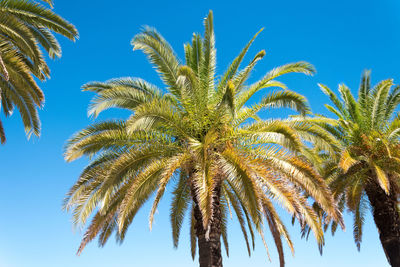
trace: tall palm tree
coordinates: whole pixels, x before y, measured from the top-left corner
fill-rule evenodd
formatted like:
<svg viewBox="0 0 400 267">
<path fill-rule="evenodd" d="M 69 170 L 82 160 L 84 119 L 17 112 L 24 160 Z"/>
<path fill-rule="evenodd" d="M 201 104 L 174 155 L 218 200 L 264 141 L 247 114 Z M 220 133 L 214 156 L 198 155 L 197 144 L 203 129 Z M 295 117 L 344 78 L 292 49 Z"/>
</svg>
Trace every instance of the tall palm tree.
<svg viewBox="0 0 400 267">
<path fill-rule="evenodd" d="M 326 105 L 327 109 L 338 117 L 336 123 L 326 128 L 341 142 L 343 148 L 338 161 L 326 160 L 324 164 L 325 171 L 336 199 L 337 199 L 342 210 L 346 205 L 354 215 L 354 240 L 359 250 L 362 239 L 362 228 L 364 221 L 365 213 L 368 209 L 368 199 L 373 213 L 374 220 L 379 232 L 380 240 L 390 265 L 400 267 L 400 219 L 398 206 L 399 202 L 400 170 L 400 114 L 397 110 L 400 100 L 400 86 L 394 86 L 392 79 L 383 80 L 372 88 L 370 82 L 370 71 L 363 72 L 357 101 L 349 89 L 343 84 L 339 85 L 340 97 L 336 96 L 326 85 L 320 85 L 321 90 L 329 97 L 334 106 Z M 333 232 L 335 229 L 335 224 L 333 224 Z"/>
<path fill-rule="evenodd" d="M 265 52 L 261 50 L 243 70 L 238 69 L 255 36 L 249 42 L 216 83 L 216 52 L 214 42 L 213 17 L 211 11 L 204 22 L 205 30 L 204 38 L 194 33 L 191 43 L 185 44 L 185 66 L 181 63 L 170 46 L 155 29 L 147 27 L 131 41 L 135 50 L 142 50 L 156 69 L 166 87 L 164 91 L 141 79 L 129 78 L 116 79 L 105 82 L 93 82 L 83 86 L 84 90 L 97 93 L 88 112 L 95 117 L 104 110 L 115 107 L 129 110 L 133 114 L 126 120 L 114 120 L 96 123 L 77 133 L 69 141 L 66 147 L 65 157 L 68 162 L 85 155 L 93 159 L 70 190 L 65 201 L 65 210 L 73 210 L 73 219 L 76 224 L 85 225 L 90 215 L 95 214 L 79 247 L 78 253 L 97 236 L 102 247 L 114 231 L 118 241 L 122 242 L 128 228 L 138 211 L 151 196 L 155 196 L 149 218 L 150 229 L 159 202 L 165 193 L 168 183 L 174 186 L 170 213 L 174 247 L 178 246 L 180 231 L 185 214 L 189 213 L 191 225 L 190 236 L 193 260 L 199 247 L 199 262 L 201 267 L 222 267 L 221 236 L 228 255 L 227 218 L 233 209 L 241 226 L 249 254 L 254 243 L 254 231 L 258 232 L 264 241 L 263 224 L 268 224 L 279 253 L 280 265 L 284 266 L 282 237 L 293 251 L 293 245 L 286 229 L 275 209 L 273 202 L 279 203 L 297 218 L 303 228 L 307 225 L 311 228 L 319 244 L 323 244 L 323 233 L 319 219 L 313 209 L 308 204 L 304 192 L 313 197 L 332 218 L 340 222 L 340 217 L 326 184 L 302 154 L 311 154 L 311 148 L 304 146 L 305 140 L 314 141 L 318 146 L 334 152 L 335 139 L 326 135 L 322 128 L 300 120 L 287 120 L 279 119 L 261 120 L 257 115 L 259 111 L 270 108 L 289 107 L 303 115 L 310 112 L 305 97 L 286 89 L 285 85 L 274 79 L 284 74 L 293 72 L 311 74 L 315 71 L 310 64 L 303 62 L 287 64 L 271 70 L 260 81 L 246 86 L 246 81 L 257 62 L 264 57 Z M 256 92 L 269 87 L 282 88 L 268 94 L 253 106 L 245 106 Z"/>
<path fill-rule="evenodd" d="M 0 0 L 0 93 L 1 105 L 3 112 L 6 117 L 12 114 L 14 107 L 18 109 L 22 119 L 28 138 L 32 133 L 38 136 L 40 133 L 40 121 L 38 115 L 37 108 L 42 106 L 44 102 L 44 94 L 37 84 L 34 78 L 44 80 L 49 77 L 50 71 L 45 61 L 42 51 L 43 50 L 52 58 L 61 57 L 61 47 L 52 32 L 60 34 L 72 40 L 78 37 L 78 33 L 74 26 L 55 13 L 50 9 L 41 5 L 35 1 L 19 0 Z M 5 133 L 0 120 L 0 142 L 3 143 L 6 141 Z M 46 0 L 45 2 L 52 5 L 52 1 Z"/>
</svg>

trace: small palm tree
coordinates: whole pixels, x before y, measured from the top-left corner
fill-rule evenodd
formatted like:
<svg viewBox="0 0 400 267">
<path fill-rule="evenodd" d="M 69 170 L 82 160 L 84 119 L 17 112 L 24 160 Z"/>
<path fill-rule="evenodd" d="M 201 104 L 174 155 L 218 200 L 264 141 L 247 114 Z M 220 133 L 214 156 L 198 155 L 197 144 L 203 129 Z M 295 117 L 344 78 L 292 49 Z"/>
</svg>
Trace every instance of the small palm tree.
<svg viewBox="0 0 400 267">
<path fill-rule="evenodd" d="M 51 58 L 57 57 L 61 57 L 61 48 L 52 32 L 58 33 L 72 40 L 78 37 L 78 33 L 74 26 L 56 14 L 50 9 L 39 4 L 34 1 L 18 0 L 0 0 L 0 94 L 1 106 L 6 117 L 12 114 L 14 107 L 19 110 L 28 138 L 32 133 L 38 136 L 40 133 L 40 122 L 37 111 L 37 107 L 41 107 L 44 102 L 44 94 L 35 81 L 35 77 L 40 80 L 44 80 L 49 77 L 50 71 L 46 63 L 42 53 L 43 48 Z M 4 130 L 0 120 L 0 142 L 4 143 L 6 139 Z M 47 0 L 46 2 L 51 5 L 52 1 Z"/>
<path fill-rule="evenodd" d="M 217 83 L 215 74 L 216 52 L 214 44 L 213 17 L 211 11 L 205 21 L 205 37 L 194 34 L 192 41 L 184 46 L 186 64 L 182 65 L 170 46 L 156 30 L 147 27 L 132 40 L 133 47 L 143 51 L 155 67 L 166 87 L 166 92 L 141 79 L 126 78 L 90 83 L 84 86 L 84 90 L 97 93 L 89 112 L 93 117 L 107 109 L 114 107 L 126 109 L 133 113 L 128 120 L 114 120 L 97 123 L 75 134 L 66 145 L 65 159 L 71 161 L 85 155 L 93 159 L 70 190 L 65 202 L 65 208 L 73 211 L 74 223 L 84 225 L 91 214 L 95 213 L 80 246 L 78 253 L 98 235 L 100 245 L 104 245 L 112 233 L 116 232 L 117 240 L 122 241 L 130 224 L 141 207 L 155 193 L 155 197 L 149 218 L 150 229 L 158 205 L 166 190 L 168 184 L 174 185 L 171 212 L 172 233 L 174 246 L 178 246 L 180 231 L 185 214 L 189 213 L 191 223 L 190 234 L 192 256 L 194 259 L 197 245 L 199 249 L 199 262 L 201 267 L 222 266 L 221 237 L 228 255 L 227 218 L 232 209 L 237 215 L 250 255 L 249 235 L 254 248 L 254 232 L 258 232 L 264 240 L 262 224 L 268 224 L 279 253 L 280 265 L 284 267 L 282 237 L 293 251 L 292 242 L 285 227 L 274 208 L 273 201 L 278 202 L 301 223 L 303 229 L 307 225 L 311 228 L 319 244 L 323 245 L 323 234 L 319 218 L 307 201 L 303 191 L 314 198 L 333 219 L 340 221 L 340 217 L 326 184 L 302 154 L 311 154 L 311 148 L 303 145 L 306 139 L 330 150 L 335 142 L 333 138 L 326 137 L 322 128 L 300 120 L 260 119 L 257 112 L 267 108 L 289 107 L 304 115 L 310 110 L 304 97 L 292 91 L 280 90 L 269 93 L 256 104 L 250 107 L 245 105 L 256 92 L 269 87 L 286 89 L 285 85 L 274 79 L 284 74 L 294 72 L 311 74 L 315 71 L 310 64 L 303 62 L 288 64 L 271 70 L 260 81 L 246 86 L 246 81 L 257 62 L 266 54 L 261 50 L 243 70 L 238 69 L 255 37 L 248 43 Z"/>
<path fill-rule="evenodd" d="M 400 132 L 400 115 L 396 110 L 400 102 L 400 86 L 394 86 L 392 79 L 382 81 L 372 88 L 370 84 L 370 72 L 366 71 L 362 76 L 361 82 L 358 92 L 358 99 L 356 100 L 348 87 L 343 84 L 339 85 L 340 99 L 326 85 L 320 85 L 321 90 L 329 97 L 334 106 L 326 105 L 327 109 L 338 117 L 336 123 L 326 128 L 341 142 L 343 148 L 338 161 L 326 160 L 324 164 L 324 169 L 336 199 L 337 199 L 342 210 L 346 205 L 354 215 L 354 240 L 359 250 L 362 239 L 362 228 L 364 221 L 365 213 L 368 208 L 368 199 L 373 213 L 374 220 L 379 232 L 380 240 L 388 260 L 392 266 L 400 267 L 400 219 L 398 207 L 400 179 L 400 144 L 399 140 Z M 335 229 L 335 224 L 333 224 L 333 232 Z"/>
</svg>

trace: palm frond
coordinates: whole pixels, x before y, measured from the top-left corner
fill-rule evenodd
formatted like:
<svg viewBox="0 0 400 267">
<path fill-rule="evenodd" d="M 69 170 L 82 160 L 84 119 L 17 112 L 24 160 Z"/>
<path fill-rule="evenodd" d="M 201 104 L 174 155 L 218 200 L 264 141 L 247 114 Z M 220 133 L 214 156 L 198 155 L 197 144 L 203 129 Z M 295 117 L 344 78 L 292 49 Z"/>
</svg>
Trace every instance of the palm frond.
<svg viewBox="0 0 400 267">
<path fill-rule="evenodd" d="M 254 84 L 249 86 L 247 90 L 243 92 L 243 100 L 240 101 L 240 106 L 247 102 L 255 93 L 264 88 L 271 86 L 269 83 L 279 76 L 290 73 L 303 73 L 308 75 L 312 75 L 315 71 L 314 67 L 310 64 L 306 62 L 298 62 L 294 63 L 291 63 L 275 68 L 267 73 L 260 81 Z"/>
<path fill-rule="evenodd" d="M 167 85 L 170 92 L 174 95 L 179 99 L 180 97 L 180 92 L 176 89 L 177 74 L 178 68 L 180 63 L 174 52 L 172 48 L 162 36 L 153 28 L 149 27 L 145 27 L 142 32 L 138 34 L 133 38 L 131 42 L 134 50 L 141 50 L 147 55 L 150 62 L 154 65 L 162 80 Z"/>
<path fill-rule="evenodd" d="M 186 154 L 179 154 L 176 156 L 172 157 L 169 161 L 164 164 L 166 165 L 162 174 L 161 173 L 161 178 L 159 182 L 158 189 L 156 193 L 156 195 L 149 217 L 149 223 L 150 231 L 152 228 L 152 224 L 154 219 L 154 215 L 157 208 L 158 204 L 164 193 L 167 185 L 170 180 L 175 172 L 177 171 L 188 157 Z"/>
<path fill-rule="evenodd" d="M 228 81 L 233 79 L 235 76 L 248 50 L 258 35 L 263 29 L 262 29 L 256 33 L 253 37 L 242 50 L 239 54 L 233 61 L 230 65 L 218 84 L 217 88 L 218 92 L 222 91 L 225 87 Z"/>
<path fill-rule="evenodd" d="M 172 230 L 173 241 L 174 247 L 178 247 L 180 232 L 182 225 L 185 213 L 187 209 L 190 202 L 190 190 L 188 182 L 186 175 L 185 175 L 181 171 L 179 181 L 176 185 L 175 189 L 172 193 L 173 197 L 171 205 L 171 212 L 170 216 L 171 220 Z"/>
<path fill-rule="evenodd" d="M 204 54 L 200 62 L 200 68 L 199 73 L 201 84 L 200 89 L 204 92 L 205 100 L 214 93 L 214 84 L 216 64 L 216 57 L 215 40 L 213 20 L 213 14 L 210 9 L 208 16 L 204 20 L 204 24 L 205 30 L 203 44 Z"/>
</svg>

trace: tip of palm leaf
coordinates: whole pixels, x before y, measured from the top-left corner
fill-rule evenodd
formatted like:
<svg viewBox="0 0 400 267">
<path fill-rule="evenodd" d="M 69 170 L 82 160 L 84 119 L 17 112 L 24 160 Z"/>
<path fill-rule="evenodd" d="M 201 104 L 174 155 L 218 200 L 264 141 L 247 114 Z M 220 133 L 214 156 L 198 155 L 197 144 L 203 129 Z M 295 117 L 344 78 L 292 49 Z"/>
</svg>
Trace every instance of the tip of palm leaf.
<svg viewBox="0 0 400 267">
<path fill-rule="evenodd" d="M 94 119 L 98 117 L 99 113 L 95 107 L 94 108 L 90 108 L 87 112 L 87 116 L 92 118 Z"/>
<path fill-rule="evenodd" d="M 313 75 L 317 73 L 315 72 L 317 72 L 315 67 L 313 67 L 315 66 L 307 62 L 304 62 L 305 66 L 306 64 L 307 72 L 304 74 L 308 75 L 312 76 Z"/>
<path fill-rule="evenodd" d="M 82 86 L 81 87 L 82 91 L 91 91 L 92 87 L 92 84 L 91 83 L 87 83 Z"/>
<path fill-rule="evenodd" d="M 55 7 L 54 6 L 54 4 L 52 0 L 43 0 L 43 2 L 47 3 L 50 7 L 51 8 Z"/>
<path fill-rule="evenodd" d="M 153 231 L 152 230 L 153 221 L 154 221 L 152 217 L 149 219 L 149 231 Z"/>
<path fill-rule="evenodd" d="M 0 119 L 0 143 L 3 144 L 6 142 L 6 138 L 2 122 L 1 121 Z"/>
<path fill-rule="evenodd" d="M 28 141 L 32 136 L 33 135 L 37 136 L 35 137 L 40 137 L 40 129 L 37 128 L 35 129 L 31 127 L 25 127 L 25 130 Z"/>
<path fill-rule="evenodd" d="M 83 251 L 84 247 L 85 249 L 86 244 L 81 244 L 80 247 L 79 247 L 77 252 L 76 253 L 77 256 L 80 256 Z"/>
<path fill-rule="evenodd" d="M 264 57 L 266 55 L 266 51 L 264 50 L 259 51 L 261 52 L 257 52 L 259 53 L 255 56 L 258 57 Z"/>
<path fill-rule="evenodd" d="M 131 45 L 134 47 L 132 49 L 133 51 L 140 50 L 139 46 L 133 42 L 135 41 L 133 39 L 131 43 Z"/>
<path fill-rule="evenodd" d="M 121 234 L 124 226 L 124 223 L 122 219 L 119 219 L 118 222 L 118 233 Z"/>
<path fill-rule="evenodd" d="M 74 42 L 80 38 L 79 33 L 77 29 L 75 29 L 75 31 L 73 33 L 74 37 L 72 39 Z"/>
<path fill-rule="evenodd" d="M 76 158 L 77 157 L 73 158 L 75 157 L 64 157 L 65 161 L 69 163 L 75 160 Z"/>
<path fill-rule="evenodd" d="M 339 216 L 337 220 L 337 222 L 341 227 L 344 232 L 346 229 L 343 217 L 341 213 L 339 212 L 338 211 L 339 215 L 337 216 Z"/>
<path fill-rule="evenodd" d="M 64 158 L 66 162 L 71 162 L 77 159 L 83 155 L 82 153 L 79 153 L 71 151 L 66 151 L 68 152 L 64 153 Z"/>
<path fill-rule="evenodd" d="M 255 39 L 264 29 L 264 27 L 263 27 L 254 35 L 253 39 Z"/>
</svg>

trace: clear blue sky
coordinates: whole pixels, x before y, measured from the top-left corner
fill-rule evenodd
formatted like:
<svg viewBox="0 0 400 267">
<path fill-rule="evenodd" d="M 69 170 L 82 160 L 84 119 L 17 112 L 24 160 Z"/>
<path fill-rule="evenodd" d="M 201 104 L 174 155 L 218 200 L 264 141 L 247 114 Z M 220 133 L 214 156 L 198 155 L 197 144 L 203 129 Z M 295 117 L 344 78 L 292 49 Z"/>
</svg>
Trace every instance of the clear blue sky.
<svg viewBox="0 0 400 267">
<path fill-rule="evenodd" d="M 153 231 L 149 233 L 147 221 L 149 206 L 145 207 L 133 223 L 123 245 L 117 246 L 112 238 L 104 248 L 98 248 L 96 241 L 89 245 L 80 257 L 74 256 L 83 232 L 73 230 L 69 215 L 60 209 L 64 195 L 77 178 L 87 161 L 83 159 L 72 163 L 65 163 L 62 156 L 64 143 L 74 133 L 93 122 L 87 115 L 87 107 L 92 95 L 81 91 L 80 87 L 86 82 L 126 76 L 141 77 L 157 84 L 159 80 L 141 52 L 132 52 L 130 41 L 143 25 L 155 26 L 182 57 L 184 42 L 189 41 L 193 32 L 203 32 L 202 21 L 210 8 L 214 11 L 219 74 L 260 27 L 266 27 L 251 49 L 247 60 L 262 48 L 268 53 L 252 78 L 257 79 L 274 66 L 304 59 L 314 64 L 318 72 L 313 78 L 294 74 L 283 79 L 290 87 L 308 98 L 314 112 L 324 113 L 323 104 L 329 100 L 318 90 L 317 83 L 321 82 L 333 88 L 342 81 L 356 91 L 362 70 L 371 68 L 373 82 L 392 77 L 400 83 L 400 4 L 394 0 L 373 1 L 369 0 L 357 1 L 342 0 L 330 1 L 315 0 L 311 1 L 207 1 L 151 1 L 55 0 L 55 10 L 77 26 L 81 38 L 75 43 L 60 39 L 63 49 L 63 58 L 50 63 L 52 79 L 41 85 L 47 97 L 45 106 L 40 112 L 42 123 L 42 137 L 26 140 L 19 114 L 15 113 L 12 118 L 3 120 L 8 140 L 7 145 L 0 147 L 0 267 L 87 267 L 96 266 L 181 267 L 198 266 L 191 260 L 188 242 L 188 227 L 183 228 L 179 250 L 173 250 L 168 214 L 169 210 L 168 197 L 164 198 L 155 220 Z M 347 232 L 338 231 L 334 238 L 328 234 L 323 256 L 319 255 L 314 238 L 306 241 L 299 238 L 299 228 L 290 226 L 290 219 L 284 215 L 294 241 L 296 252 L 294 259 L 286 248 L 287 266 L 388 266 L 370 213 L 367 220 L 360 254 L 352 239 L 352 219 L 346 215 Z M 224 258 L 225 266 L 278 266 L 279 262 L 271 237 L 267 235 L 272 261 L 268 262 L 264 247 L 258 238 L 252 258 L 248 257 L 240 230 L 235 221 L 230 221 L 230 258 Z M 127 117 L 125 112 L 113 111 L 106 114 L 99 119 Z"/>
</svg>

